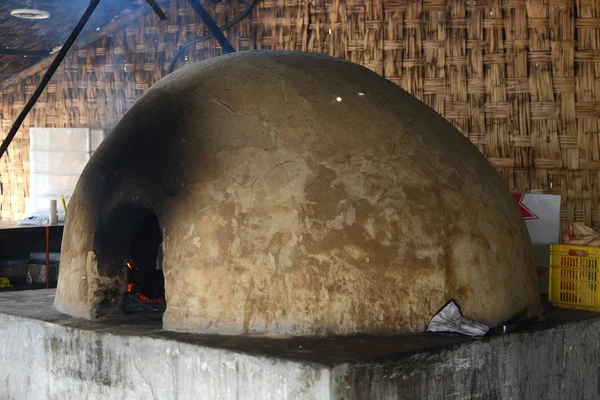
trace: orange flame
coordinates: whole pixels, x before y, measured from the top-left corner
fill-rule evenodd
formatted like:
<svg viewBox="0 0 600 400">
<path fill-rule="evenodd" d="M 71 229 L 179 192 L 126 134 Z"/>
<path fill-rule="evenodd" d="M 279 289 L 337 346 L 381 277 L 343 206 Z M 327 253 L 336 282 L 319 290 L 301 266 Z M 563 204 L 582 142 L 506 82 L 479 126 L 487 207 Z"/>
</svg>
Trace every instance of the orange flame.
<svg viewBox="0 0 600 400">
<path fill-rule="evenodd" d="M 156 304 L 165 302 L 165 299 L 152 299 L 148 298 L 142 294 L 141 293 L 137 293 L 136 295 L 141 302 L 152 304 Z"/>
</svg>

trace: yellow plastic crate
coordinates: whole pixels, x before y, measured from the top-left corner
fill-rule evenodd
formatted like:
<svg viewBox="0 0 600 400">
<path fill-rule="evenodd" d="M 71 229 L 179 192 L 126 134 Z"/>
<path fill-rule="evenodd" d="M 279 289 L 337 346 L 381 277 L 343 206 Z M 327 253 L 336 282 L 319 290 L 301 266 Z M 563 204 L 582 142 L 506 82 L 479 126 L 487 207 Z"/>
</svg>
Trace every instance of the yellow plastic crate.
<svg viewBox="0 0 600 400">
<path fill-rule="evenodd" d="M 576 246 L 557 244 L 552 244 L 550 248 L 549 293 L 549 300 L 553 305 L 558 307 L 591 311 L 600 311 L 600 273 L 599 269 L 600 249 L 596 247 Z"/>
</svg>

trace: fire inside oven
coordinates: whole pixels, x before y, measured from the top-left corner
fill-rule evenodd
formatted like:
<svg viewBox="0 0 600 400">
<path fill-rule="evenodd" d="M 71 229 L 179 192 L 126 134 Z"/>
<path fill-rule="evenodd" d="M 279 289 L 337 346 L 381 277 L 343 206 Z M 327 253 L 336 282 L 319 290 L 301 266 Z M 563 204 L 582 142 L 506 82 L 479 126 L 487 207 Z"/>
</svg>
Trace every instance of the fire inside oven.
<svg viewBox="0 0 600 400">
<path fill-rule="evenodd" d="M 152 212 L 142 221 L 132 239 L 127 264 L 128 272 L 128 280 L 127 291 L 124 296 L 123 303 L 123 311 L 127 314 L 153 312 L 163 312 L 166 308 L 164 278 L 162 267 L 162 235 L 157 217 Z"/>
</svg>

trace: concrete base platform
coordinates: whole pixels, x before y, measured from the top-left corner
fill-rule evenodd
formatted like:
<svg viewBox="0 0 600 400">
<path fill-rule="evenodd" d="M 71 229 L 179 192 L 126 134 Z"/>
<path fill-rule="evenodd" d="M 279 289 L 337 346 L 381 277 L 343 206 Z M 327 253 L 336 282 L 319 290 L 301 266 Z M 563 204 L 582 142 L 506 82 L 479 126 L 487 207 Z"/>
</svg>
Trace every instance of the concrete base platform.
<svg viewBox="0 0 600 400">
<path fill-rule="evenodd" d="M 0 293 L 0 399 L 280 399 L 538 399 L 600 399 L 600 320 L 592 313 L 556 311 L 547 315 L 546 321 L 524 331 L 477 341 L 432 335 L 308 339 L 304 338 L 284 339 L 224 337 L 185 334 L 162 331 L 159 317 L 139 316 L 89 321 L 68 317 L 52 309 L 54 290 Z"/>
</svg>

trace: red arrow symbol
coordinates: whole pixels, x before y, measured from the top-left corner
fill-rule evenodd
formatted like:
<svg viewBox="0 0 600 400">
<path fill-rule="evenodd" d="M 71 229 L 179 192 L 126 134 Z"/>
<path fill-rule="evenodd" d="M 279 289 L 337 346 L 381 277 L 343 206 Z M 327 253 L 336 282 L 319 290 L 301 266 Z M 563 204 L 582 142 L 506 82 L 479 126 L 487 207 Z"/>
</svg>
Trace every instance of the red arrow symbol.
<svg viewBox="0 0 600 400">
<path fill-rule="evenodd" d="M 513 197 L 517 203 L 519 207 L 524 220 L 536 220 L 540 218 L 535 214 L 522 203 L 524 198 L 525 194 L 521 193 L 512 193 Z"/>
</svg>

